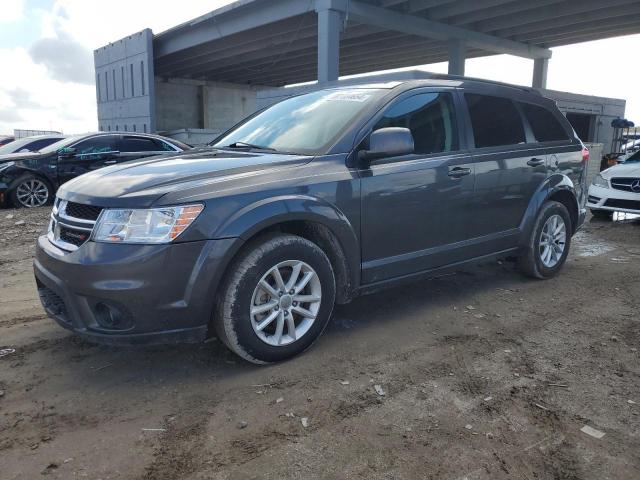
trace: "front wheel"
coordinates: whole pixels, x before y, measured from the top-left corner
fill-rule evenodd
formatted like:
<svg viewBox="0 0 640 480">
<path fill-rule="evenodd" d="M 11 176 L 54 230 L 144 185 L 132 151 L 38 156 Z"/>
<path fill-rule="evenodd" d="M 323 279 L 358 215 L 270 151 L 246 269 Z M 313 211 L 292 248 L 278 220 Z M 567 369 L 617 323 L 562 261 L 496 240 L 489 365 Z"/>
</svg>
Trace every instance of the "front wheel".
<svg viewBox="0 0 640 480">
<path fill-rule="evenodd" d="M 538 214 L 524 253 L 519 259 L 518 264 L 521 271 L 528 276 L 540 279 L 547 279 L 555 276 L 564 264 L 568 255 L 571 241 L 571 233 L 572 227 L 570 215 L 564 205 L 555 201 L 545 203 Z"/>
<path fill-rule="evenodd" d="M 52 201 L 52 190 L 48 183 L 44 180 L 38 177 L 31 175 L 26 175 L 18 179 L 10 194 L 13 206 L 19 208 L 31 208 L 44 206 L 48 204 Z"/>
<path fill-rule="evenodd" d="M 250 244 L 230 266 L 229 273 L 222 287 L 213 321 L 219 337 L 232 351 L 250 362 L 260 364 L 282 361 L 298 354 L 310 347 L 326 327 L 333 309 L 335 297 L 335 280 L 330 261 L 321 249 L 311 241 L 292 235 L 278 235 L 263 238 Z"/>
</svg>

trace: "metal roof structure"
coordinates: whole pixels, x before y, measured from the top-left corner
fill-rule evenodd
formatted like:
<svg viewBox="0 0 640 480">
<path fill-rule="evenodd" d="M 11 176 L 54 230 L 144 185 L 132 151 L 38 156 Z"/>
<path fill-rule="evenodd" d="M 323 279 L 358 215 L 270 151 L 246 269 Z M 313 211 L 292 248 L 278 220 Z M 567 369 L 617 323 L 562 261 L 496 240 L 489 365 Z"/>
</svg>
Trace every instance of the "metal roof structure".
<svg viewBox="0 0 640 480">
<path fill-rule="evenodd" d="M 535 67 L 532 85 L 544 88 L 551 47 L 636 33 L 640 33 L 640 2 L 635 0 L 467 0 L 240 0 L 152 37 L 155 76 L 210 80 L 247 84 L 278 86 L 315 80 L 330 81 L 344 75 L 448 61 L 450 73 L 464 74 L 464 59 L 502 53 L 506 53 L 533 59 Z"/>
</svg>

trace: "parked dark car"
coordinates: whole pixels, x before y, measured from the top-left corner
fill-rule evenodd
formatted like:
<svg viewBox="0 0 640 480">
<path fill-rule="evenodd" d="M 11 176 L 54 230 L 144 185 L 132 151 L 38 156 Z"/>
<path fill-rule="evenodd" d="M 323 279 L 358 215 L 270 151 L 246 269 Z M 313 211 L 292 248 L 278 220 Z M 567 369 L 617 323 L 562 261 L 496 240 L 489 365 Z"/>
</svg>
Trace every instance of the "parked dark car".
<svg viewBox="0 0 640 480">
<path fill-rule="evenodd" d="M 0 156 L 0 204 L 8 203 L 15 207 L 36 207 L 48 204 L 53 200 L 55 191 L 64 183 L 82 174 L 110 165 L 153 155 L 181 152 L 191 147 L 180 142 L 156 135 L 124 133 L 98 133 L 73 136 L 60 140 L 34 152 L 24 152 Z"/>
<path fill-rule="evenodd" d="M 22 138 L 15 140 L 0 147 L 0 159 L 9 159 L 11 154 L 30 152 L 36 152 L 47 146 L 64 139 L 64 135 L 59 134 L 57 135 L 40 135 Z"/>
<path fill-rule="evenodd" d="M 11 136 L 0 136 L 0 146 L 3 146 L 15 140 L 15 137 Z"/>
<path fill-rule="evenodd" d="M 34 271 L 44 308 L 60 325 L 96 342 L 126 344 L 202 341 L 215 332 L 233 352 L 254 363 L 277 362 L 302 352 L 316 340 L 326 326 L 335 302 L 346 303 L 355 296 L 409 280 L 431 276 L 471 262 L 514 255 L 525 275 L 542 279 L 556 275 L 566 260 L 572 236 L 585 217 L 585 169 L 588 153 L 554 103 L 533 90 L 481 81 L 447 78 L 321 90 L 290 98 L 253 115 L 220 137 L 212 148 L 114 166 L 84 175 L 62 186 L 55 201 L 48 234 L 39 237 Z"/>
</svg>

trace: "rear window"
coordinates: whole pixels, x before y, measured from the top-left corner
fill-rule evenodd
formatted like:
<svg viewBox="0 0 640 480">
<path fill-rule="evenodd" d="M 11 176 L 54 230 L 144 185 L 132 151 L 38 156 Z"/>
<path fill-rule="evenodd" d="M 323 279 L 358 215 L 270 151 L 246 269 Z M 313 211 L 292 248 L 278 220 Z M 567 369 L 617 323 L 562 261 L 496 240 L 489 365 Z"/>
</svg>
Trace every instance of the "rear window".
<svg viewBox="0 0 640 480">
<path fill-rule="evenodd" d="M 466 93 L 465 97 L 468 107 L 472 125 L 475 143 L 477 148 L 519 144 L 525 142 L 525 135 L 521 117 L 513 102 L 507 98 Z"/>
<path fill-rule="evenodd" d="M 520 105 L 530 125 L 535 138 L 539 142 L 544 142 L 565 140 L 569 139 L 568 135 L 563 127 L 552 112 L 545 108 L 531 104 L 521 103 Z"/>
</svg>

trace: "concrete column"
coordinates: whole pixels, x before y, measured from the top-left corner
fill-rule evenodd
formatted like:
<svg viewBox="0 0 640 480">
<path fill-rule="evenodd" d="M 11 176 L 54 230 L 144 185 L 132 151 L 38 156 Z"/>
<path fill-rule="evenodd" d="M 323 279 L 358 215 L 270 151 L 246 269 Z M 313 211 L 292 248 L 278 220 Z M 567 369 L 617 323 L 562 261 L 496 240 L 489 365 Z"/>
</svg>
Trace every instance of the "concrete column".
<svg viewBox="0 0 640 480">
<path fill-rule="evenodd" d="M 534 60 L 534 66 L 532 82 L 532 87 L 542 89 L 546 88 L 547 81 L 548 67 L 549 58 L 538 58 Z"/>
<path fill-rule="evenodd" d="M 451 75 L 458 75 L 463 76 L 465 72 L 466 46 L 464 40 L 454 39 L 449 41 L 449 48 L 448 73 Z"/>
<path fill-rule="evenodd" d="M 318 56 L 317 60 L 318 82 L 320 83 L 338 80 L 339 74 L 339 53 L 340 35 L 343 25 L 343 16 L 342 12 L 326 8 L 317 9 L 318 23 Z"/>
</svg>

